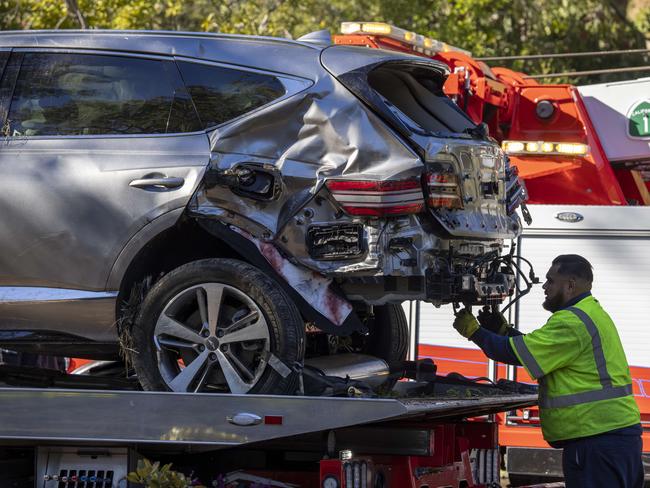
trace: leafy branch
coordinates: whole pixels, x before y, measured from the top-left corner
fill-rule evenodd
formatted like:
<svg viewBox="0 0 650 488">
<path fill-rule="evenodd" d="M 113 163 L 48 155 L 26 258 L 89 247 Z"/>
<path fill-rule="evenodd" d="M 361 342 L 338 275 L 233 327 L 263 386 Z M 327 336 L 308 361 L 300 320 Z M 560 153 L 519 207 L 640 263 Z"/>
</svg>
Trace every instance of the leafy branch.
<svg viewBox="0 0 650 488">
<path fill-rule="evenodd" d="M 193 484 L 192 480 L 181 473 L 171 470 L 172 463 L 166 464 L 161 466 L 159 462 L 152 463 L 146 458 L 138 461 L 136 471 L 128 474 L 127 479 L 130 482 L 142 484 L 146 488 L 186 488 L 190 487 L 199 488 L 207 488 L 202 485 Z"/>
</svg>

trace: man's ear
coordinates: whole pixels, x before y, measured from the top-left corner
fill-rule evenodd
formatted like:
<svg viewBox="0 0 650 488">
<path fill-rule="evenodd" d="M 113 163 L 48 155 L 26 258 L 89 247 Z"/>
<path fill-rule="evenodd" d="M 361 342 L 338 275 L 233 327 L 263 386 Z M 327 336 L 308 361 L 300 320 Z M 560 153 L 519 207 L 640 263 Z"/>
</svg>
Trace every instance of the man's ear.
<svg viewBox="0 0 650 488">
<path fill-rule="evenodd" d="M 568 282 L 569 290 L 570 292 L 574 292 L 576 290 L 577 286 L 577 279 L 574 277 L 570 277 L 572 278 L 569 278 L 567 282 Z"/>
</svg>

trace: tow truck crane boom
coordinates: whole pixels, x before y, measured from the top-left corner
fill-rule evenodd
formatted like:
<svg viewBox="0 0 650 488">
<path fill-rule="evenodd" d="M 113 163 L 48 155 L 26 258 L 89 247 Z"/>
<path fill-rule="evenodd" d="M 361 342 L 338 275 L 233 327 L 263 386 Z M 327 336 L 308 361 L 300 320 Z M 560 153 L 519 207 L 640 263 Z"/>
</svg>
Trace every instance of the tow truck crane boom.
<svg viewBox="0 0 650 488">
<path fill-rule="evenodd" d="M 340 35 L 334 36 L 334 43 L 400 51 L 441 61 L 448 65 L 451 71 L 443 89 L 475 123 L 485 123 L 489 128 L 490 134 L 498 140 L 527 185 L 530 203 L 605 205 L 650 205 L 649 182 L 644 180 L 640 170 L 645 168 L 647 158 L 614 166 L 607 156 L 579 89 L 569 84 L 541 84 L 522 73 L 501 67 L 493 67 L 473 58 L 470 52 L 384 23 L 370 22 L 343 22 Z"/>
</svg>

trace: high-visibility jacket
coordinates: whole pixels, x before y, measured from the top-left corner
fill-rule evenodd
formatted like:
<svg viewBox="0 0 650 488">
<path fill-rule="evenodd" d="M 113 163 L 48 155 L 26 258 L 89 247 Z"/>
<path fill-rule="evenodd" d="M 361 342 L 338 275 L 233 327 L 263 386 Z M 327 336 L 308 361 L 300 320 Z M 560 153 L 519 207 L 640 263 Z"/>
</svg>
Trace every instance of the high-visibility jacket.
<svg viewBox="0 0 650 488">
<path fill-rule="evenodd" d="M 627 360 L 618 333 L 612 320 L 594 297 L 588 296 L 572 306 L 555 312 L 544 326 L 530 333 L 510 338 L 510 343 L 517 357 L 530 375 L 539 381 L 539 396 L 540 418 L 544 438 L 549 442 L 590 436 L 640 423 L 640 412 L 633 396 L 632 381 Z"/>
</svg>

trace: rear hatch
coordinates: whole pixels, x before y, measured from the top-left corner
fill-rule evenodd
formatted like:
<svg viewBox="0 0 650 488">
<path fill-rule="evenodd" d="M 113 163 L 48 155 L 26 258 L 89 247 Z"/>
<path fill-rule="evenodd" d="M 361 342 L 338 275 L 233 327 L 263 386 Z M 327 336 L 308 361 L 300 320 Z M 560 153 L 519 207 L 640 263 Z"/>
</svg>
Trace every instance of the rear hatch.
<svg viewBox="0 0 650 488">
<path fill-rule="evenodd" d="M 451 236 L 486 239 L 511 238 L 519 234 L 520 224 L 514 210 L 525 197 L 525 193 L 516 175 L 510 171 L 505 155 L 497 144 L 487 136 L 481 127 L 473 123 L 441 90 L 449 71 L 446 65 L 426 58 L 380 50 L 346 46 L 331 46 L 322 51 L 321 60 L 323 66 L 345 86 L 388 123 L 420 156 L 425 163 L 426 171 L 422 184 L 428 210 Z"/>
</svg>

